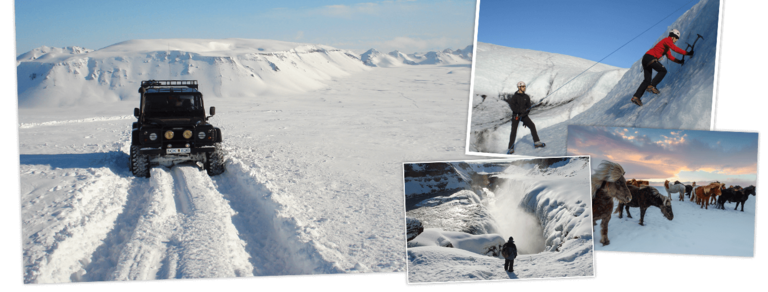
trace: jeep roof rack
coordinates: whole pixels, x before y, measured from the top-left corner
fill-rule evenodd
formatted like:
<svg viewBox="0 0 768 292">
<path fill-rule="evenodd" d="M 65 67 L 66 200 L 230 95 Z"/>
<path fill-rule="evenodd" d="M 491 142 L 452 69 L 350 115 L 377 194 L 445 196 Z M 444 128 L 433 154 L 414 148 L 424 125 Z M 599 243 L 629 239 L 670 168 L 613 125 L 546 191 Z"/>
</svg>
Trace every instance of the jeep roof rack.
<svg viewBox="0 0 768 292">
<path fill-rule="evenodd" d="M 197 80 L 145 80 L 141 82 L 141 87 L 148 88 L 161 87 L 159 86 L 166 87 L 184 87 L 197 89 L 198 85 Z"/>
</svg>

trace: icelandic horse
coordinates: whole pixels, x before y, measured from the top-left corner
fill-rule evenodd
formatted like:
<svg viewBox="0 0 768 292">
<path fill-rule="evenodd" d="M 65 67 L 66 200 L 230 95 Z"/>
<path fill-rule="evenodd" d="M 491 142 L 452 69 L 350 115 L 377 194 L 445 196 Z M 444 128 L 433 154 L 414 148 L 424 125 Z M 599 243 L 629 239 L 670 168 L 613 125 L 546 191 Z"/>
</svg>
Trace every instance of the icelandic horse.
<svg viewBox="0 0 768 292">
<path fill-rule="evenodd" d="M 668 194 L 668 197 L 671 201 L 671 193 L 679 193 L 679 201 L 684 201 L 685 187 L 684 185 L 680 184 L 674 184 L 670 186 L 670 182 L 669 180 L 665 180 L 664 186 Z"/>
<path fill-rule="evenodd" d="M 734 210 L 739 207 L 739 203 L 741 203 L 741 210 L 743 213 L 744 204 L 747 200 L 749 195 L 757 196 L 756 195 L 756 189 L 754 185 L 750 185 L 749 187 L 743 189 L 743 197 L 740 198 L 739 202 L 736 203 L 736 206 Z"/>
<path fill-rule="evenodd" d="M 721 183 L 720 192 L 721 190 L 720 194 L 714 194 L 711 196 L 709 204 L 716 204 L 718 200 L 717 199 L 721 194 L 722 196 L 722 191 L 726 190 L 725 183 L 723 183 L 722 185 Z"/>
<path fill-rule="evenodd" d="M 708 185 L 699 187 L 695 189 L 697 204 L 700 204 L 702 208 L 708 209 L 709 201 L 712 196 L 719 196 L 721 193 L 721 189 L 724 184 L 713 182 Z"/>
<path fill-rule="evenodd" d="M 631 194 L 627 186 L 627 182 L 624 176 L 625 172 L 619 164 L 609 161 L 603 161 L 591 175 L 592 199 L 593 225 L 596 225 L 596 221 L 601 220 L 601 242 L 604 246 L 610 244 L 607 234 L 608 230 L 608 224 L 610 220 L 614 205 L 613 199 L 617 200 L 621 203 L 629 203 L 632 198 Z"/>
<path fill-rule="evenodd" d="M 658 207 L 661 211 L 664 217 L 671 221 L 674 217 L 671 204 L 671 199 L 660 194 L 658 190 L 654 187 L 648 186 L 637 187 L 633 186 L 628 186 L 629 189 L 632 195 L 632 200 L 628 203 L 619 203 L 615 213 L 619 213 L 618 218 L 622 218 L 623 214 L 623 208 L 626 208 L 627 216 L 628 218 L 632 218 L 629 207 L 640 207 L 640 218 L 639 225 L 644 226 L 644 218 L 647 208 L 654 206 Z"/>
</svg>

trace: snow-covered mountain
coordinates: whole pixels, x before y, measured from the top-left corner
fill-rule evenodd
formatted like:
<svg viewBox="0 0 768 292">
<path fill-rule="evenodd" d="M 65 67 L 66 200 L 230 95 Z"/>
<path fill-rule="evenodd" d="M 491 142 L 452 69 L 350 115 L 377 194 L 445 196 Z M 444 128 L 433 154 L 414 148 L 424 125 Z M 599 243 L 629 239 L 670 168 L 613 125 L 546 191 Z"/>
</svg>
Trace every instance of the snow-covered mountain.
<svg viewBox="0 0 768 292">
<path fill-rule="evenodd" d="M 367 65 L 373 67 L 393 67 L 407 65 L 430 65 L 441 64 L 445 65 L 464 64 L 470 64 L 472 60 L 472 44 L 463 49 L 454 50 L 448 49 L 438 52 L 433 51 L 422 53 L 405 54 L 396 50 L 385 54 L 373 49 L 367 51 L 361 55 L 361 60 Z"/>
<path fill-rule="evenodd" d="M 21 62 L 37 60 L 40 61 L 57 56 L 65 55 L 69 54 L 70 55 L 84 54 L 92 52 L 94 50 L 75 46 L 60 48 L 54 47 L 42 46 L 17 56 L 17 67 Z"/>
<path fill-rule="evenodd" d="M 593 276 L 593 259 L 592 221 L 588 192 L 579 192 L 589 188 L 590 169 L 588 157 L 572 157 L 574 158 L 507 161 L 491 164 L 476 162 L 451 163 L 471 165 L 473 169 L 483 169 L 494 178 L 493 187 L 465 189 L 449 194 L 436 194 L 429 198 L 413 195 L 406 197 L 406 206 L 412 206 L 406 216 L 423 222 L 424 232 L 408 243 L 408 278 L 410 282 L 433 282 L 493 279 Z M 506 273 L 502 268 L 504 262 L 502 258 L 492 255 L 490 251 L 510 236 L 514 237 L 520 255 L 515 262 L 515 273 Z M 436 173 L 432 181 L 443 181 L 450 176 L 445 173 Z M 461 176 L 460 171 L 456 171 L 454 176 Z M 411 192 L 406 184 L 406 195 Z M 505 163 L 506 167 L 499 169 L 499 165 Z M 492 167 L 485 170 L 485 164 Z M 422 181 L 429 181 L 429 175 Z"/>
<path fill-rule="evenodd" d="M 329 46 L 268 40 L 242 39 L 155 39 L 126 41 L 97 50 L 84 49 L 79 47 L 53 48 L 44 46 L 17 56 L 19 107 L 59 107 L 138 99 L 137 90 L 141 80 L 155 79 L 159 80 L 168 79 L 198 80 L 201 90 L 206 97 L 257 97 L 274 94 L 301 93 L 328 87 L 328 83 L 335 79 L 376 67 L 392 67 L 406 65 L 436 65 L 471 64 L 472 46 L 454 51 L 449 49 L 439 52 L 407 54 L 395 51 L 385 55 L 373 49 L 359 56 L 351 51 L 337 49 Z"/>
<path fill-rule="evenodd" d="M 660 34 L 659 41 L 668 35 L 669 29 L 676 28 L 683 34 L 677 45 L 685 47 L 686 42 L 693 43 L 699 33 L 705 38 L 696 43 L 695 56 L 686 58 L 685 66 L 663 61 L 669 73 L 658 86 L 660 95 L 645 94 L 642 107 L 638 107 L 629 101 L 643 79 L 641 54 L 630 69 L 612 68 L 599 64 L 554 93 L 550 93 L 595 62 L 584 60 L 580 63 L 571 57 L 541 52 L 507 48 L 486 44 L 478 44 L 469 145 L 469 151 L 497 153 L 505 153 L 509 139 L 511 110 L 498 97 L 499 93 L 515 91 L 516 81 L 524 81 L 529 84 L 528 92 L 534 103 L 549 95 L 544 101 L 544 106 L 533 110 L 531 114 L 541 140 L 547 143 L 547 148 L 534 149 L 530 132 L 523 128 L 519 128 L 515 148 L 515 154 L 532 155 L 565 155 L 567 124 L 686 129 L 710 129 L 718 33 L 719 0 L 701 0 Z"/>
<path fill-rule="evenodd" d="M 330 80 L 369 69 L 352 52 L 323 45 L 315 45 L 269 40 L 239 39 L 156 39 L 152 40 L 132 40 L 119 43 L 94 51 L 79 48 L 61 49 L 39 48 L 21 55 L 17 59 L 19 107 L 52 107 L 67 106 L 132 99 L 138 99 L 137 90 L 141 80 L 156 79 L 173 79 L 198 80 L 202 91 L 206 97 L 257 97 L 273 93 L 300 93 L 325 87 Z"/>
</svg>

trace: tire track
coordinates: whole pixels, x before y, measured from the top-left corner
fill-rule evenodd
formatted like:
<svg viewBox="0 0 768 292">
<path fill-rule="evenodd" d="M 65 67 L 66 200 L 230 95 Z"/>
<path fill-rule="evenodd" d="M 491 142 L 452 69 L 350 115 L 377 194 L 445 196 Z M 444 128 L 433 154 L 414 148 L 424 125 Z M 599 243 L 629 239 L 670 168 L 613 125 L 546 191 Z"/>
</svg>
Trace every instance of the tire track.
<svg viewBox="0 0 768 292">
<path fill-rule="evenodd" d="M 179 224 L 179 230 L 171 236 L 168 246 L 167 262 L 168 266 L 160 269 L 165 272 L 165 276 L 177 278 L 208 278 L 252 276 L 253 267 L 248 260 L 248 255 L 245 251 L 245 243 L 237 236 L 237 230 L 233 224 L 231 218 L 235 213 L 221 194 L 217 191 L 208 175 L 194 167 L 184 166 L 176 166 L 170 172 L 173 179 L 174 198 L 182 205 L 175 208 L 182 213 L 177 213 Z M 177 262 L 177 268 L 173 268 L 173 261 Z M 174 258 L 177 253 L 178 261 Z"/>
<path fill-rule="evenodd" d="M 247 243 L 246 249 L 250 256 L 254 275 L 286 275 L 340 273 L 344 272 L 334 264 L 324 259 L 315 244 L 301 235 L 301 229 L 294 218 L 286 216 L 285 207 L 274 200 L 273 186 L 262 175 L 235 158 L 230 157 L 227 162 L 227 171 L 223 174 L 213 178 L 218 189 L 229 202 L 231 208 L 237 212 L 232 221 L 241 239 Z"/>
<path fill-rule="evenodd" d="M 123 245 L 117 256 L 116 265 L 108 280 L 146 280 L 160 278 L 166 278 L 158 274 L 162 267 L 166 265 L 163 260 L 168 258 L 167 245 L 174 230 L 178 228 L 179 223 L 177 218 L 172 187 L 173 183 L 170 175 L 165 169 L 151 169 L 151 177 L 148 182 L 149 188 L 145 194 L 143 207 L 136 221 L 136 226 L 127 242 Z M 136 180 L 145 180 L 140 178 Z"/>
<path fill-rule="evenodd" d="M 132 224 L 125 219 L 128 213 L 126 210 L 135 208 L 127 203 L 134 200 L 144 192 L 146 184 L 139 181 L 133 181 L 127 178 L 124 172 L 115 173 L 114 169 L 120 164 L 119 154 L 115 153 L 105 156 L 105 163 L 102 167 L 77 170 L 80 174 L 71 196 L 61 203 L 65 207 L 54 214 L 56 223 L 30 236 L 29 240 L 35 242 L 33 247 L 25 251 L 25 283 L 54 283 L 84 280 L 92 274 L 97 274 L 103 259 L 109 262 L 109 258 L 100 256 L 116 241 L 120 241 L 120 229 L 131 229 Z"/>
</svg>

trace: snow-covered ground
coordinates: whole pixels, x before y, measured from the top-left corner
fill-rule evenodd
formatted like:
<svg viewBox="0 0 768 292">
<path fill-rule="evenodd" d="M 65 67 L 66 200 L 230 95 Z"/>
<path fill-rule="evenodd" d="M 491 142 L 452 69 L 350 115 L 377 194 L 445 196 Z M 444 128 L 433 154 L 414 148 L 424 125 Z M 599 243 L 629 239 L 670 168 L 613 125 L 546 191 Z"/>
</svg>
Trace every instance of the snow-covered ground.
<svg viewBox="0 0 768 292">
<path fill-rule="evenodd" d="M 422 221 L 426 230 L 408 244 L 408 279 L 410 283 L 532 278 L 594 276 L 593 262 L 592 223 L 589 199 L 589 158 L 572 158 L 543 167 L 536 163 L 511 164 L 503 170 L 491 174 L 498 178 L 493 191 L 487 188 L 460 191 L 454 194 L 426 199 L 407 212 L 408 216 Z M 506 241 L 510 236 L 514 237 L 519 253 L 514 266 L 514 274 L 503 271 L 504 258 L 486 255 L 486 249 L 500 239 Z M 493 228 L 469 228 L 456 222 L 474 222 L 474 225 L 488 226 Z M 467 162 L 471 165 L 483 165 L 479 162 Z M 405 200 L 421 198 L 412 195 Z M 459 236 L 460 231 L 464 231 L 465 236 Z"/>
<path fill-rule="evenodd" d="M 35 106 L 33 102 L 19 108 L 21 199 L 25 283 L 109 280 L 183 278 L 404 271 L 403 232 L 402 161 L 467 159 L 463 152 L 469 67 L 426 65 L 391 68 L 371 68 L 350 57 L 349 61 L 329 50 L 296 55 L 321 67 L 317 88 L 278 93 L 268 90 L 246 98 L 235 93 L 245 81 L 217 72 L 198 76 L 208 106 L 217 106 L 217 114 L 209 121 L 222 129 L 225 147 L 228 152 L 227 173 L 212 178 L 192 166 L 152 169 L 151 178 L 134 178 L 127 169 L 132 109 L 138 105 L 136 80 L 153 78 L 150 72 L 166 70 L 168 64 L 157 66 L 152 53 L 130 51 L 109 53 L 122 55 L 123 61 L 110 57 L 96 64 L 103 67 L 109 59 L 135 69 L 131 78 L 103 84 L 82 75 L 72 85 L 83 99 L 51 91 L 45 99 L 63 99 L 50 105 L 74 103 L 72 107 Z M 111 94 L 125 99 L 102 98 L 99 91 L 78 91 L 96 89 L 107 91 L 119 84 Z M 293 78 L 281 65 L 273 80 Z M 43 97 L 20 93 L 20 104 Z M 67 76 L 61 69 L 54 69 L 49 76 Z M 304 57 L 316 53 L 324 61 Z M 283 48 L 281 42 L 263 44 Z"/>
<path fill-rule="evenodd" d="M 608 233 L 611 240 L 610 245 L 604 246 L 597 244 L 596 250 L 662 253 L 709 255 L 742 256 L 749 257 L 754 256 L 755 229 L 755 216 L 756 198 L 752 196 L 746 201 L 743 213 L 740 208 L 734 211 L 735 203 L 726 203 L 724 210 L 715 209 L 713 204 L 707 209 L 702 209 L 687 197 L 685 201 L 680 202 L 674 193 L 672 203 L 674 217 L 671 221 L 664 218 L 660 210 L 652 206 L 647 209 L 644 220 L 645 227 L 638 224 L 640 216 L 639 208 L 629 208 L 633 218 L 627 218 L 625 213 L 623 218 L 619 219 L 617 214 L 613 214 L 609 224 Z M 666 190 L 662 187 L 655 186 L 661 194 L 666 195 Z M 601 238 L 599 233 L 595 233 L 595 241 L 599 242 Z"/>
<path fill-rule="evenodd" d="M 566 155 L 567 125 L 588 125 L 709 130 L 711 126 L 718 34 L 719 0 L 702 0 L 678 19 L 660 35 L 658 41 L 667 36 L 670 29 L 675 28 L 681 31 L 682 35 L 677 45 L 685 48 L 685 42 L 693 43 L 699 33 L 705 38 L 697 41 L 694 57 L 687 57 L 684 66 L 662 60 L 669 73 L 657 87 L 662 92 L 657 95 L 646 93 L 642 99 L 644 104 L 641 108 L 629 101 L 643 79 L 640 54 L 631 68 L 608 71 L 601 63 L 544 100 L 549 103 L 564 102 L 562 106 L 545 107 L 531 112 L 531 119 L 536 125 L 540 139 L 548 145 L 544 148 L 534 149 L 529 130 L 520 126 L 515 144 L 515 154 L 543 156 Z M 507 48 L 486 44 L 478 43 L 471 120 L 468 147 L 468 152 L 505 153 L 509 138 L 511 122 L 507 122 L 511 113 L 506 104 L 497 98 L 498 92 L 513 92 L 517 81 L 524 81 L 530 85 L 528 92 L 534 103 L 542 99 L 550 91 L 558 88 L 579 72 L 573 73 L 574 66 L 581 66 L 582 71 L 595 63 L 581 65 L 575 58 L 567 59 L 560 55 L 526 50 Z M 485 59 L 482 47 L 489 47 L 493 59 Z M 481 102 L 481 94 L 486 94 L 485 102 Z M 499 76 L 511 76 L 501 81 Z M 518 73 L 518 67 L 527 69 Z M 551 60 L 549 66 L 544 65 L 547 60 Z"/>
</svg>

